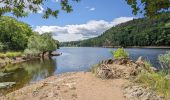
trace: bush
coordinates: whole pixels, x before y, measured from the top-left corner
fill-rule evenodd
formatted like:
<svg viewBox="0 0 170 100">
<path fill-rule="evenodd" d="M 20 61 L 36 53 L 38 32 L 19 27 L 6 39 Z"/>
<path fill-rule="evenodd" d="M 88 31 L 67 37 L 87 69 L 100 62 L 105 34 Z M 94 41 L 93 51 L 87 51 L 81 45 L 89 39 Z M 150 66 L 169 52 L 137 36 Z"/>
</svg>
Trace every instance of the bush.
<svg viewBox="0 0 170 100">
<path fill-rule="evenodd" d="M 93 65 L 90 70 L 92 73 L 96 75 L 97 73 L 96 72 L 98 67 L 100 67 L 96 64 L 97 65 Z"/>
<path fill-rule="evenodd" d="M 30 56 L 39 56 L 40 52 L 39 50 L 33 49 L 25 49 L 24 52 L 25 55 Z"/>
<path fill-rule="evenodd" d="M 4 53 L 0 53 L 0 58 L 4 58 L 6 55 Z"/>
<path fill-rule="evenodd" d="M 5 55 L 10 58 L 17 57 L 23 56 L 21 55 L 24 53 L 20 52 L 7 52 Z"/>
<path fill-rule="evenodd" d="M 154 90 L 155 90 L 162 95 L 166 97 L 169 97 L 170 95 L 170 78 L 168 78 L 168 74 L 167 76 L 164 72 L 155 73 L 157 72 L 151 73 L 146 73 L 142 72 L 144 73 L 140 73 L 137 78 L 136 80 L 138 83 L 142 83 L 150 87 Z"/>
<path fill-rule="evenodd" d="M 123 58 L 128 58 L 129 57 L 129 53 L 124 49 L 123 48 L 119 48 L 115 51 L 110 51 L 114 58 L 118 59 Z"/>
<path fill-rule="evenodd" d="M 170 51 L 169 51 L 164 54 L 159 55 L 158 58 L 159 61 L 163 69 L 166 69 L 164 68 L 169 69 L 170 69 Z"/>
</svg>

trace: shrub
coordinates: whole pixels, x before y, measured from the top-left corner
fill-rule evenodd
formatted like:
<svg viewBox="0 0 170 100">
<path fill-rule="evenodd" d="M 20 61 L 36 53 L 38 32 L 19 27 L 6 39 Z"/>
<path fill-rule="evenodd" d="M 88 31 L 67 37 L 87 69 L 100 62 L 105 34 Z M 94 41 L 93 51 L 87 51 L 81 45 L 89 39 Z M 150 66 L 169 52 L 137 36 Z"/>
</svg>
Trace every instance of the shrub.
<svg viewBox="0 0 170 100">
<path fill-rule="evenodd" d="M 143 65 L 144 63 L 145 68 L 148 72 L 153 73 L 154 71 L 154 70 L 150 68 L 153 67 L 153 66 L 150 61 L 144 60 Z"/>
<path fill-rule="evenodd" d="M 26 54 L 28 56 L 38 56 L 40 53 L 40 51 L 35 49 L 26 49 L 24 50 L 24 54 Z"/>
<path fill-rule="evenodd" d="M 4 47 L 4 44 L 0 42 L 0 51 L 3 51 Z"/>
<path fill-rule="evenodd" d="M 96 64 L 97 65 L 93 65 L 90 70 L 92 73 L 96 75 L 97 73 L 96 72 L 98 67 L 100 67 Z"/>
<path fill-rule="evenodd" d="M 24 53 L 20 52 L 7 52 L 5 55 L 10 58 L 17 57 L 23 56 L 21 55 Z"/>
<path fill-rule="evenodd" d="M 4 53 L 0 53 L 0 58 L 4 58 L 6 55 Z"/>
<path fill-rule="evenodd" d="M 129 53 L 123 48 L 119 48 L 115 51 L 110 51 L 114 58 L 118 59 L 123 58 L 128 58 L 129 57 Z"/>
<path fill-rule="evenodd" d="M 158 58 L 159 61 L 163 69 L 165 68 L 170 70 L 170 51 L 169 51 L 164 54 L 159 55 Z"/>
<path fill-rule="evenodd" d="M 170 95 L 170 79 L 168 78 L 168 74 L 167 76 L 164 72 L 160 72 L 156 73 L 157 72 L 151 73 L 146 73 L 142 72 L 144 73 L 140 73 L 137 78 L 136 80 L 138 83 L 142 83 L 150 87 L 154 90 L 155 90 L 162 95 L 166 97 L 169 97 Z"/>
</svg>

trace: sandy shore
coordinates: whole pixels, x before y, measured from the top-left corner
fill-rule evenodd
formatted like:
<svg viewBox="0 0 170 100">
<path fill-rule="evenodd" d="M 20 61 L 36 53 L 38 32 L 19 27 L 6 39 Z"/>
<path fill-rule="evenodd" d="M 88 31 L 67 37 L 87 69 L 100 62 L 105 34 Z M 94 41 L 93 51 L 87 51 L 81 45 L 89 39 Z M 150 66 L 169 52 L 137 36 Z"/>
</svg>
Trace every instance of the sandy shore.
<svg viewBox="0 0 170 100">
<path fill-rule="evenodd" d="M 8 94 L 7 95 L 0 98 L 0 100 L 124 100 L 123 91 L 123 90 L 122 86 L 129 83 L 129 81 L 125 79 L 101 80 L 103 79 L 97 78 L 91 73 L 89 72 L 77 72 L 75 73 L 67 73 L 57 76 L 53 76 L 48 78 L 44 80 L 30 85 L 18 90 Z"/>
</svg>

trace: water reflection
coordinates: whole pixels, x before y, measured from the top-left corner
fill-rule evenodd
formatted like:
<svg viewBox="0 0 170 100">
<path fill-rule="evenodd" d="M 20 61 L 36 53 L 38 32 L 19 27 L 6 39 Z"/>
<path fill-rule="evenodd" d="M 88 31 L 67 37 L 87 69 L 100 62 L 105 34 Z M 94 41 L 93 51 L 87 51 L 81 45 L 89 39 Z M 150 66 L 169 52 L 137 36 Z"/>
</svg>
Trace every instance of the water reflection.
<svg viewBox="0 0 170 100">
<path fill-rule="evenodd" d="M 0 70 L 1 73 L 7 73 L 9 74 L 0 77 L 0 82 L 16 82 L 16 85 L 14 87 L 7 89 L 0 89 L 0 93 L 7 93 L 7 92 L 15 90 L 20 88 L 32 82 L 41 80 L 42 79 L 46 78 L 53 75 L 55 70 L 56 70 L 57 66 L 56 68 L 55 58 L 51 59 L 47 59 L 41 60 L 43 59 L 31 61 L 19 64 L 11 65 L 7 66 L 4 68 Z"/>
</svg>

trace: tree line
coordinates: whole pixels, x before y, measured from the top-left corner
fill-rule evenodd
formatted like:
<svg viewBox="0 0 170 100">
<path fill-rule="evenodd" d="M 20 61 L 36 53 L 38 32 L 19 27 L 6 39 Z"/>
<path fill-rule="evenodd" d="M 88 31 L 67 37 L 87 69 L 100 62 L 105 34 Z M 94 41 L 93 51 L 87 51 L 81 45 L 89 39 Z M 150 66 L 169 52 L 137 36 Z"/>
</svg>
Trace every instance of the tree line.
<svg viewBox="0 0 170 100">
<path fill-rule="evenodd" d="M 65 42 L 61 43 L 61 46 L 89 46 L 96 47 L 94 46 L 101 47 L 112 47 L 119 46 L 123 47 L 132 46 L 170 46 L 170 13 L 163 13 L 158 16 L 160 17 L 149 19 L 151 18 L 146 17 L 144 18 L 134 19 L 131 21 L 117 25 L 118 26 L 113 27 L 106 31 L 101 35 L 97 37 L 88 39 L 86 40 L 79 41 Z"/>
<path fill-rule="evenodd" d="M 31 27 L 27 24 L 23 22 L 18 21 L 14 18 L 5 16 L 1 16 L 0 19 L 0 52 L 15 51 L 23 51 L 28 54 L 38 54 L 42 53 L 43 54 L 47 52 L 51 52 L 50 53 L 55 50 L 59 47 L 59 42 L 53 39 L 51 33 L 45 33 L 41 35 L 38 33 L 33 31 Z"/>
</svg>

